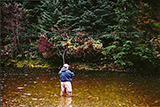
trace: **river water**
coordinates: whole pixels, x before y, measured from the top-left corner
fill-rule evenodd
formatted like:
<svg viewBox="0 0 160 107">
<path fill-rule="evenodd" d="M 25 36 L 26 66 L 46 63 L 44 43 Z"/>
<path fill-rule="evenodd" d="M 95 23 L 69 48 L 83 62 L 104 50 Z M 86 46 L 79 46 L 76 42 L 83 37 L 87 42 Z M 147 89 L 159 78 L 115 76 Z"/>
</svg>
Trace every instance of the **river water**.
<svg viewBox="0 0 160 107">
<path fill-rule="evenodd" d="M 122 107 L 120 106 L 128 107 L 151 106 L 149 107 L 156 106 L 160 106 L 160 74 L 130 73 L 115 72 L 93 71 L 74 71 L 75 75 L 72 82 L 73 88 L 73 97 L 64 96 L 66 97 L 60 97 L 60 83 L 58 75 L 59 70 L 47 69 L 33 68 L 35 69 L 23 68 L 16 68 L 2 67 L 1 70 L 1 107 Z"/>
</svg>

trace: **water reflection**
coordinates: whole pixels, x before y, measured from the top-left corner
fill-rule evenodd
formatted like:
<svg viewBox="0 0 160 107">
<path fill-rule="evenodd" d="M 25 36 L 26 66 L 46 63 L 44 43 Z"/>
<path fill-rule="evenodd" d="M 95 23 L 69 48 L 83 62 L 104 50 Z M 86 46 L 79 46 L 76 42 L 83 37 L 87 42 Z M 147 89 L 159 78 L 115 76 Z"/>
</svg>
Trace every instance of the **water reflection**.
<svg viewBox="0 0 160 107">
<path fill-rule="evenodd" d="M 60 103 L 60 107 L 72 107 L 72 97 L 61 97 Z"/>
</svg>

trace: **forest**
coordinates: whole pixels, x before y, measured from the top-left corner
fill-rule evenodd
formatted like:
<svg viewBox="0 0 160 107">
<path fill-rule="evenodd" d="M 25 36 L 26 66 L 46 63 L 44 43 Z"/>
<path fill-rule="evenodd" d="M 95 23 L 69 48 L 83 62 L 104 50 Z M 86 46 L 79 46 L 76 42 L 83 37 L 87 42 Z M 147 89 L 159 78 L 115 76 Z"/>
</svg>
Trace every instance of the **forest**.
<svg viewBox="0 0 160 107">
<path fill-rule="evenodd" d="M 1 66 L 8 66 L 22 68 L 53 68 L 60 67 L 64 63 L 70 64 L 72 69 L 98 70 L 97 71 L 103 70 L 110 71 L 147 71 L 152 72 L 160 70 L 160 5 L 158 2 L 152 2 L 148 0 L 55 0 L 25 1 L 0 1 L 1 15 L 1 36 L 0 40 L 1 44 Z"/>
</svg>

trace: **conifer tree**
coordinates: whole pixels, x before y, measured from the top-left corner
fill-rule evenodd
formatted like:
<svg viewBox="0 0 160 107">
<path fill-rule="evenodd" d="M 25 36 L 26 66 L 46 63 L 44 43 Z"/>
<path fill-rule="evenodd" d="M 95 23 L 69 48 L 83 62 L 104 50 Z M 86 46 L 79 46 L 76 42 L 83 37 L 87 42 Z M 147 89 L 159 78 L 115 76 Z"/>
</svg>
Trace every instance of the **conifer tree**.
<svg viewBox="0 0 160 107">
<path fill-rule="evenodd" d="M 40 31 L 43 33 L 51 33 L 51 29 L 54 25 L 55 26 L 59 19 L 62 14 L 61 9 L 62 8 L 60 2 L 58 1 L 54 1 L 48 0 L 46 1 L 42 1 L 42 6 L 40 6 L 41 10 L 41 17 L 39 17 L 39 23 Z"/>
</svg>

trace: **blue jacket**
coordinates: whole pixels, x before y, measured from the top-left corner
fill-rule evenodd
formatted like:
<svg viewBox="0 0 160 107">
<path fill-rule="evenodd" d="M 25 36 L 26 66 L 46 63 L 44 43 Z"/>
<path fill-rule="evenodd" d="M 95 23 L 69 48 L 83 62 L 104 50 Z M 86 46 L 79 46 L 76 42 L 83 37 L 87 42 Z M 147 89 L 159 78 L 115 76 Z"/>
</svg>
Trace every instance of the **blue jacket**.
<svg viewBox="0 0 160 107">
<path fill-rule="evenodd" d="M 74 76 L 74 73 L 64 67 L 62 67 L 58 74 L 60 78 L 61 83 L 62 82 L 67 81 L 72 81 L 72 77 Z"/>
</svg>

